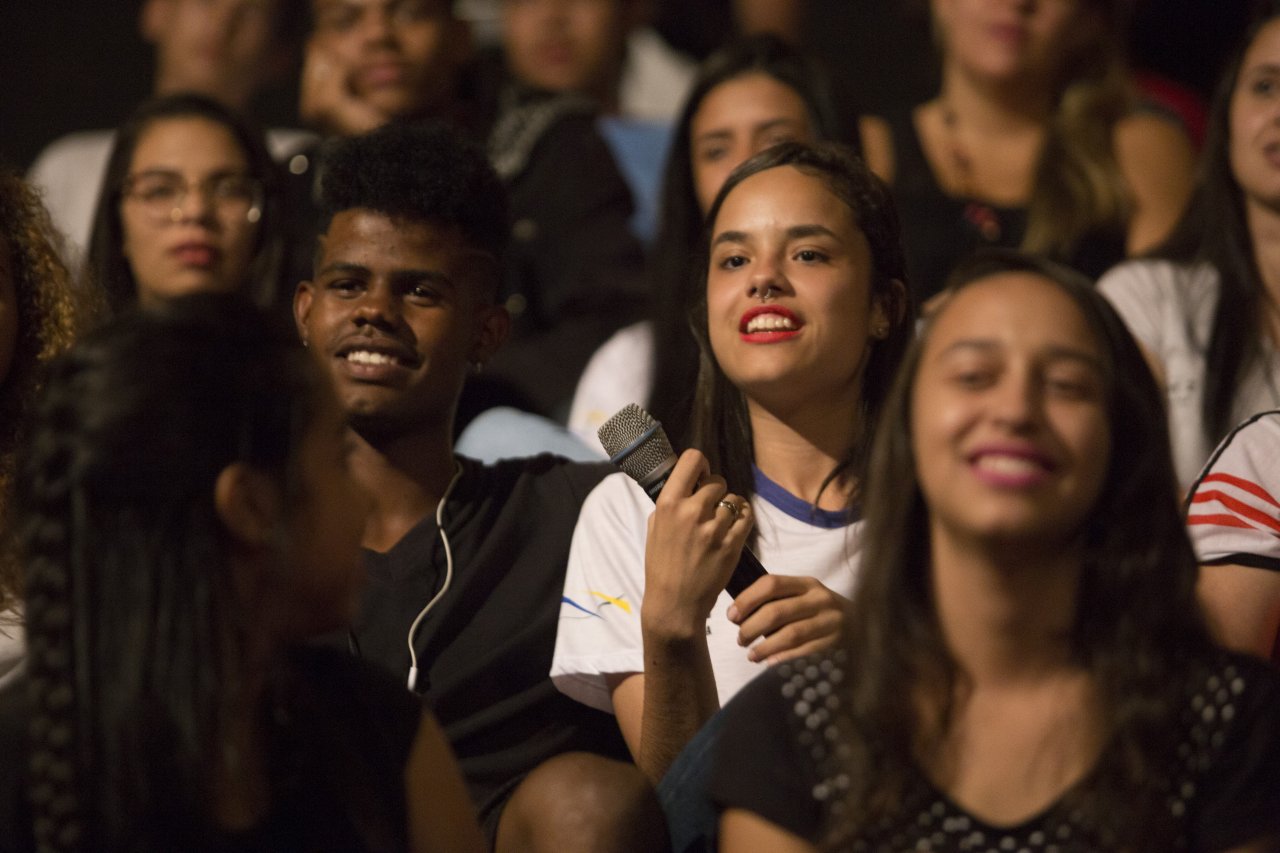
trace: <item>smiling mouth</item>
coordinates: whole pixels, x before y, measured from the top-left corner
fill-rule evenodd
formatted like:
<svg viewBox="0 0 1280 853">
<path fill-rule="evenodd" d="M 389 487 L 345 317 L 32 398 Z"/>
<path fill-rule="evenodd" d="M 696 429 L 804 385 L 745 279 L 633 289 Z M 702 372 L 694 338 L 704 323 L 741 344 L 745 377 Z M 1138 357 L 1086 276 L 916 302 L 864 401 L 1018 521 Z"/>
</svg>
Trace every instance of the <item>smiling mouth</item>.
<svg viewBox="0 0 1280 853">
<path fill-rule="evenodd" d="M 1039 461 L 1023 457 L 991 454 L 980 456 L 974 463 L 975 468 L 995 474 L 1002 475 L 1017 476 L 1044 473 L 1049 469 Z"/>
<path fill-rule="evenodd" d="M 364 367 L 399 367 L 409 369 L 415 368 L 415 361 L 408 357 L 385 351 L 361 348 L 355 348 L 339 354 L 338 358 L 353 366 Z"/>
<path fill-rule="evenodd" d="M 800 327 L 792 318 L 775 313 L 757 314 L 757 315 L 749 319 L 743 327 L 743 331 L 748 334 L 759 332 L 782 331 L 794 331 Z"/>
</svg>

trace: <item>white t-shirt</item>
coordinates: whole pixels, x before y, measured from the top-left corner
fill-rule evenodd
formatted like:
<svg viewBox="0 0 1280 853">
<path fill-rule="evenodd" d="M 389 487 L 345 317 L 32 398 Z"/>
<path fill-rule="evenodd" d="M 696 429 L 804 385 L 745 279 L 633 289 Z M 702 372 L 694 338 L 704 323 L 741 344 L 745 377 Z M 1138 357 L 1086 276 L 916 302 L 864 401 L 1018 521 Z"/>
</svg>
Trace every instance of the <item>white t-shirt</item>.
<svg viewBox="0 0 1280 853">
<path fill-rule="evenodd" d="M 641 321 L 618 330 L 594 352 L 578 381 L 568 417 L 567 427 L 589 447 L 598 451 L 605 458 L 596 433 L 601 425 L 626 405 L 634 403 L 644 407 L 650 395 L 653 381 L 653 329 L 650 321 Z"/>
<path fill-rule="evenodd" d="M 1280 411 L 1268 411 L 1254 416 L 1240 425 L 1221 443 L 1196 484 L 1188 500 L 1187 525 L 1200 563 L 1227 562 L 1280 572 Z"/>
<path fill-rule="evenodd" d="M 556 686 L 569 697 L 606 712 L 614 712 L 606 676 L 644 671 L 640 611 L 644 590 L 644 558 L 647 520 L 654 506 L 644 491 L 623 473 L 605 478 L 585 500 L 571 545 L 551 675 Z M 862 523 L 846 514 L 817 510 L 757 474 L 756 493 L 751 500 L 759 538 L 756 553 L 769 573 L 812 576 L 836 593 L 852 597 L 860 559 Z M 720 702 L 724 703 L 762 670 L 764 664 L 748 661 L 748 649 L 738 645 L 738 627 L 725 616 L 732 597 L 722 591 L 707 622 L 707 641 Z"/>
<path fill-rule="evenodd" d="M 1178 482 L 1185 489 L 1192 484 L 1217 442 L 1205 438 L 1201 413 L 1206 367 L 1206 353 L 1219 291 L 1219 276 L 1212 266 L 1179 264 L 1160 260 L 1136 260 L 1116 266 L 1099 280 L 1098 289 L 1110 300 L 1134 336 L 1164 367 L 1170 433 Z M 1256 366 L 1242 377 L 1235 399 L 1230 421 L 1239 422 L 1254 413 L 1280 406 L 1280 358 L 1265 340 L 1268 367 Z"/>
</svg>

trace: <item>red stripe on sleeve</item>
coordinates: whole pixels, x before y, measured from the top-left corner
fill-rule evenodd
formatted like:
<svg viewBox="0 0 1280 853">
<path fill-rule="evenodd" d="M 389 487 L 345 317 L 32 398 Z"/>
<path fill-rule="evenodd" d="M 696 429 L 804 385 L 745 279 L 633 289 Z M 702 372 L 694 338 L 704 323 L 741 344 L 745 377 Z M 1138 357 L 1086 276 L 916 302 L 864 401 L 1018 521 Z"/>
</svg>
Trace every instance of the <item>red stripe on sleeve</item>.
<svg viewBox="0 0 1280 853">
<path fill-rule="evenodd" d="M 1227 514 L 1204 514 L 1200 515 L 1188 515 L 1187 522 L 1188 527 L 1201 526 L 1210 526 L 1225 527 L 1249 530 L 1256 530 L 1254 526 L 1236 516 Z"/>
<path fill-rule="evenodd" d="M 1215 483 L 1221 483 L 1238 488 L 1280 509 L 1280 503 L 1258 484 L 1231 474 L 1221 473 L 1213 473 L 1208 475 L 1202 480 L 1202 484 Z M 1192 502 L 1201 501 L 1199 488 Z"/>
</svg>

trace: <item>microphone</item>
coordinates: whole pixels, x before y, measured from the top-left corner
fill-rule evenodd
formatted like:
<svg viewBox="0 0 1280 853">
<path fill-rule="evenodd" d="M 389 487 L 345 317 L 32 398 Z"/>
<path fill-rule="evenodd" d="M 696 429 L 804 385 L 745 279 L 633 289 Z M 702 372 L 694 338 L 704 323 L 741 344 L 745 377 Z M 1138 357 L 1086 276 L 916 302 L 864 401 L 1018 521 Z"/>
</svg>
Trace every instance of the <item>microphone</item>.
<svg viewBox="0 0 1280 853">
<path fill-rule="evenodd" d="M 629 404 L 615 414 L 598 429 L 598 437 L 610 460 L 640 485 L 652 500 L 656 500 L 677 460 L 668 438 L 658 421 L 638 405 Z M 724 589 L 735 598 L 756 580 L 767 573 L 757 557 L 745 546 L 736 566 Z"/>
</svg>

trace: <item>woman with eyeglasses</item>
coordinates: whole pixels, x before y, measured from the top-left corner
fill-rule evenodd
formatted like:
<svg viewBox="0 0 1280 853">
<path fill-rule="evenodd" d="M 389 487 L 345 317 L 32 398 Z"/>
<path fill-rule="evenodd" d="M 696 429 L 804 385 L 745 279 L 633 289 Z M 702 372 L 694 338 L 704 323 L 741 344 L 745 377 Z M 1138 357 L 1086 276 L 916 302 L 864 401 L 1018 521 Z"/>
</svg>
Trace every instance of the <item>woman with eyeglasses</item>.
<svg viewBox="0 0 1280 853">
<path fill-rule="evenodd" d="M 181 94 L 156 98 L 141 105 L 118 130 L 95 217 L 86 270 L 92 284 L 102 289 L 113 313 L 137 303 L 147 306 L 180 294 L 203 291 L 241 291 L 264 307 L 279 304 L 282 245 L 280 181 L 261 134 L 229 109 L 201 95 Z"/>
</svg>

